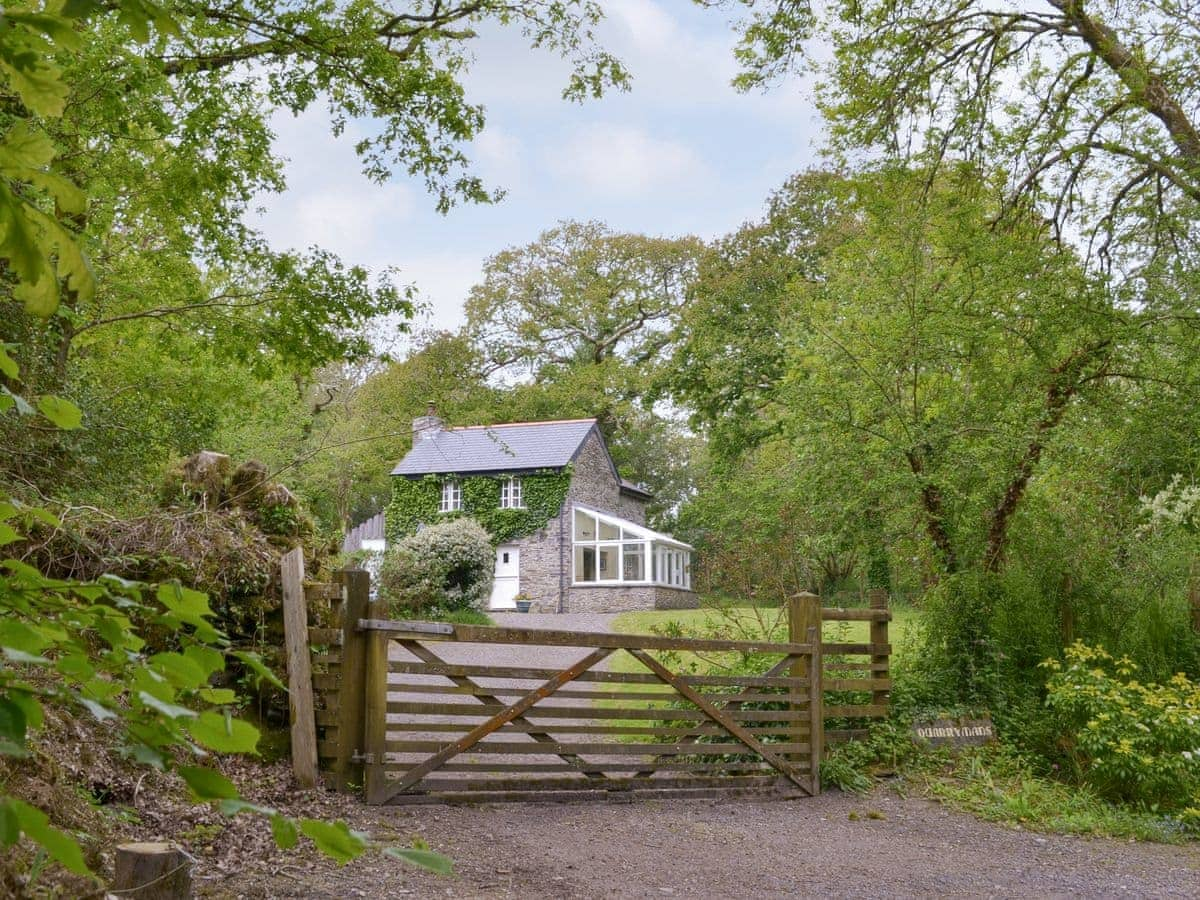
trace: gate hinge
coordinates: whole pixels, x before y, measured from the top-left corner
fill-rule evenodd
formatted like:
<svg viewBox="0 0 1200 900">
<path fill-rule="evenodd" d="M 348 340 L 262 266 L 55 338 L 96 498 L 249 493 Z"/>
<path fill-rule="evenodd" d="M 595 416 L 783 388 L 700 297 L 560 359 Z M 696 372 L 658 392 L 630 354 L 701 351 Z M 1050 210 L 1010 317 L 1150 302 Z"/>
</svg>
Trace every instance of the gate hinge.
<svg viewBox="0 0 1200 900">
<path fill-rule="evenodd" d="M 374 764 L 374 753 L 362 753 L 357 750 L 352 753 L 351 760 L 356 763 L 362 763 L 370 765 Z"/>
</svg>

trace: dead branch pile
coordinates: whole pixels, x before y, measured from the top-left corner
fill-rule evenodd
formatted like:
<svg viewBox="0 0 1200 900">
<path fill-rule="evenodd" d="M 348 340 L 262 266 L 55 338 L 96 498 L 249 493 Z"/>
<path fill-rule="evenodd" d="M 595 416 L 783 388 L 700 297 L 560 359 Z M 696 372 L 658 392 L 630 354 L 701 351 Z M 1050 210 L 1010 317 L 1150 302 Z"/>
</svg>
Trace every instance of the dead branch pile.
<svg viewBox="0 0 1200 900">
<path fill-rule="evenodd" d="M 134 518 L 118 519 L 93 508 L 68 507 L 60 513 L 61 527 L 36 531 L 20 553 L 25 560 L 53 578 L 92 580 L 107 572 L 125 578 L 154 583 L 175 580 L 208 594 L 219 625 L 235 643 L 264 638 L 264 631 L 274 630 L 281 599 L 277 583 L 280 557 L 312 533 L 311 522 L 287 487 L 270 481 L 265 466 L 253 460 L 233 469 L 229 456 L 204 450 L 176 465 L 168 475 L 162 508 Z"/>
</svg>

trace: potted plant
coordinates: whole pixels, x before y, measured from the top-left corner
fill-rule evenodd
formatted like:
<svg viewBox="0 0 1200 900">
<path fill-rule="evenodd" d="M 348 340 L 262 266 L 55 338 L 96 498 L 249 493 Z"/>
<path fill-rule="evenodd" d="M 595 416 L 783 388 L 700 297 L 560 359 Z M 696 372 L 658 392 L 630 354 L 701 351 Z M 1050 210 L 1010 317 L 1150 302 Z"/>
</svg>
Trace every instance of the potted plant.
<svg viewBox="0 0 1200 900">
<path fill-rule="evenodd" d="M 524 613 L 528 613 L 533 602 L 533 598 L 529 595 L 522 592 L 513 597 L 518 612 Z"/>
</svg>

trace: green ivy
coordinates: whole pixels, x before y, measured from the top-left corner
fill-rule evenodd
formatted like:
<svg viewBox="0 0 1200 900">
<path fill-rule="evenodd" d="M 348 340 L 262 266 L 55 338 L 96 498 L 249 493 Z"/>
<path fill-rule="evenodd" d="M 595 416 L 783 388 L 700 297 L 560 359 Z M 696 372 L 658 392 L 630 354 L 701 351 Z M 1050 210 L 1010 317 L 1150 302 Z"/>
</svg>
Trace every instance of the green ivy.
<svg viewBox="0 0 1200 900">
<path fill-rule="evenodd" d="M 512 473 L 477 476 L 427 475 L 419 479 L 394 478 L 392 499 L 385 512 L 387 541 L 391 544 L 416 531 L 418 524 L 430 524 L 462 517 L 472 517 L 485 528 L 496 545 L 540 530 L 561 511 L 570 483 L 572 471 L 569 466 L 560 471 L 544 470 L 526 474 Z M 463 510 L 452 513 L 439 513 L 442 481 L 447 478 L 457 478 L 462 488 Z M 521 479 L 523 508 L 500 508 L 501 482 L 515 476 Z"/>
</svg>

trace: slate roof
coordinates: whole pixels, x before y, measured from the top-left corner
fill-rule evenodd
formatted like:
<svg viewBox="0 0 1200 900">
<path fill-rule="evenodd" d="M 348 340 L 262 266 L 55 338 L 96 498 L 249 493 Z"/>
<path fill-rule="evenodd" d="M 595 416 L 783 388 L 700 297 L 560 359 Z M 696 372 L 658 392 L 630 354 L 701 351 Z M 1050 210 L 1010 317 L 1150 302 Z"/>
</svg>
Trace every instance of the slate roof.
<svg viewBox="0 0 1200 900">
<path fill-rule="evenodd" d="M 587 436 L 595 426 L 596 419 L 582 419 L 464 427 L 443 429 L 431 437 L 417 439 L 410 451 L 392 471 L 393 475 L 417 476 L 427 474 L 461 474 L 471 472 L 499 472 L 562 468 L 572 461 Z"/>
</svg>

